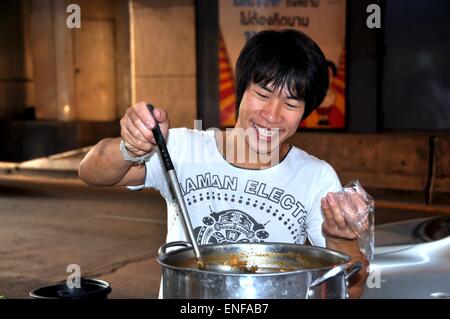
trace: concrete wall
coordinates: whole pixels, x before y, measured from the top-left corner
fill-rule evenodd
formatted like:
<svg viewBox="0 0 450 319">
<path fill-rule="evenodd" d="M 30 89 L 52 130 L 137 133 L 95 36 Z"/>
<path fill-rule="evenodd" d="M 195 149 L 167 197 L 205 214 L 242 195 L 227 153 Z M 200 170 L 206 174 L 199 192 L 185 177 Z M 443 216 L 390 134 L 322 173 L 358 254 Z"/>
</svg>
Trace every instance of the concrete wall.
<svg viewBox="0 0 450 319">
<path fill-rule="evenodd" d="M 434 143 L 433 162 L 432 169 L 433 173 L 433 177 L 431 185 L 431 192 L 433 203 L 450 203 L 450 136 L 439 136 L 435 138 Z"/>
<path fill-rule="evenodd" d="M 35 91 L 33 77 L 33 64 L 29 48 L 30 44 L 29 33 L 25 32 L 27 29 L 27 20 L 23 18 L 27 15 L 27 8 L 23 5 L 23 1 L 11 0 L 0 1 L 0 103 L 0 119 L 15 118 L 19 118 L 23 116 L 23 112 L 26 106 L 34 105 L 35 99 Z"/>
<path fill-rule="evenodd" d="M 23 110 L 27 107 L 34 107 L 37 120 L 85 121 L 115 121 L 123 114 L 123 110 L 131 105 L 131 73 L 129 4 L 128 0 L 78 0 L 81 10 L 81 29 L 68 29 L 65 22 L 69 15 L 66 11 L 66 6 L 74 1 L 66 0 L 7 0 L 0 3 L 0 86 L 0 119 L 9 120 L 24 119 Z"/>
<path fill-rule="evenodd" d="M 5 122 L 0 122 L 0 135 L 7 138 L 0 139 L 0 161 L 13 162 L 18 162 L 51 155 L 95 144 L 101 139 L 106 137 L 117 136 L 120 134 L 120 128 L 118 122 L 82 122 L 42 121 L 9 121 Z"/>
<path fill-rule="evenodd" d="M 296 133 L 290 140 L 292 144 L 296 145 L 313 155 L 330 163 L 337 171 L 342 183 L 346 183 L 354 179 L 359 179 L 363 185 L 376 188 L 399 189 L 418 191 L 424 191 L 427 185 L 429 174 L 430 148 L 430 136 L 415 136 L 392 134 L 346 134 L 306 133 Z"/>
<path fill-rule="evenodd" d="M 195 21 L 194 0 L 133 0 L 132 22 L 134 31 L 134 68 L 135 90 L 135 101 L 145 101 L 167 110 L 173 127 L 193 127 L 193 123 L 197 113 L 196 80 Z"/>
</svg>

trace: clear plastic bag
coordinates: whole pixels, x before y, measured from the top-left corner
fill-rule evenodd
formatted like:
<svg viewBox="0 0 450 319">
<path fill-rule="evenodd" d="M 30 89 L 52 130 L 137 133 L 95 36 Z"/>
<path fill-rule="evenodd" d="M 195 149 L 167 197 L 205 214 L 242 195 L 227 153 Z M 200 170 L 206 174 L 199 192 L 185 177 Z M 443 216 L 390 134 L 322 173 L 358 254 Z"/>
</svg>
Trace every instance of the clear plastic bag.
<svg viewBox="0 0 450 319">
<path fill-rule="evenodd" d="M 358 180 L 350 182 L 342 188 L 340 192 L 336 193 L 338 199 L 341 203 L 341 208 L 348 224 L 352 230 L 358 237 L 359 247 L 369 261 L 373 259 L 374 243 L 374 200 L 362 187 Z"/>
</svg>

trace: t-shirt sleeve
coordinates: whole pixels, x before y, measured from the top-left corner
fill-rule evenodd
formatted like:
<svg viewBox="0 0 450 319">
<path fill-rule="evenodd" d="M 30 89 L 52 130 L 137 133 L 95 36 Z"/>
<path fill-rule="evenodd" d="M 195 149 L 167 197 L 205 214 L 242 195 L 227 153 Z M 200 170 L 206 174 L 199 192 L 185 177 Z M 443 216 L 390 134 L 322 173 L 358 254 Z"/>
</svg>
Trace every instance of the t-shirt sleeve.
<svg viewBox="0 0 450 319">
<path fill-rule="evenodd" d="M 341 190 L 342 186 L 338 176 L 333 168 L 327 163 L 325 162 L 318 178 L 318 182 L 315 194 L 312 195 L 311 210 L 306 220 L 306 224 L 309 241 L 313 244 L 311 245 L 325 247 L 326 245 L 325 238 L 322 232 L 323 215 L 321 207 L 321 198 L 325 197 L 328 192 L 337 192 Z"/>
<path fill-rule="evenodd" d="M 152 188 L 159 191 L 166 201 L 172 201 L 173 197 L 169 185 L 167 175 L 159 150 L 155 148 L 149 159 L 145 164 L 145 179 L 144 184 L 136 186 L 126 186 L 130 190 L 139 190 L 145 188 Z M 167 147 L 175 169 L 177 172 L 179 163 L 183 161 L 182 157 L 184 153 L 183 145 L 187 145 L 186 138 L 188 138 L 187 129 L 183 128 L 173 128 L 175 129 L 170 129 L 167 141 Z"/>
</svg>

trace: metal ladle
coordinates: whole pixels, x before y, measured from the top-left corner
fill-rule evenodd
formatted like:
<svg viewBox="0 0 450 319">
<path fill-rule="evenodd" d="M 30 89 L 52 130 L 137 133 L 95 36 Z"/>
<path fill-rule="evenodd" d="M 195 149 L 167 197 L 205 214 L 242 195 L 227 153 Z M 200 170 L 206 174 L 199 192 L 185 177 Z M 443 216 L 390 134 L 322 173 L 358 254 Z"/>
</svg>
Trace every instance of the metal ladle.
<svg viewBox="0 0 450 319">
<path fill-rule="evenodd" d="M 192 244 L 197 260 L 199 267 L 203 267 L 204 265 L 202 261 L 200 252 L 196 241 L 194 235 L 193 229 L 179 184 L 177 176 L 163 136 L 158 123 L 153 113 L 154 108 L 152 104 L 146 104 L 147 108 L 155 123 L 155 125 L 152 131 L 157 145 L 160 151 L 164 166 L 169 178 L 168 179 L 170 185 L 174 193 L 176 201 L 179 207 L 182 214 L 182 219 L 186 230 L 187 230 L 190 242 Z"/>
<path fill-rule="evenodd" d="M 189 239 L 195 254 L 198 268 L 204 270 L 211 270 L 227 272 L 236 272 L 247 271 L 247 268 L 237 265 L 226 265 L 210 263 L 205 262 L 200 253 L 195 237 L 184 199 L 180 188 L 178 179 L 162 133 L 158 123 L 153 113 L 154 108 L 152 104 L 146 104 L 147 108 L 155 123 L 155 125 L 152 131 L 157 145 L 160 151 L 165 169 L 168 174 L 168 182 L 174 193 L 176 201 L 181 212 L 184 226 L 187 231 Z"/>
</svg>

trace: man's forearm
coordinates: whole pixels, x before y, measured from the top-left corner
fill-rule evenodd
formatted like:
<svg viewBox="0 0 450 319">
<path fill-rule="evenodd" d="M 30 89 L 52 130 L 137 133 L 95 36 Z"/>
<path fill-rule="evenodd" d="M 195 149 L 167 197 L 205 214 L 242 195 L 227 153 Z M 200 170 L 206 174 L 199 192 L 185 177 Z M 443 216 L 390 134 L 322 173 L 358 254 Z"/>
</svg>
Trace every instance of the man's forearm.
<svg viewBox="0 0 450 319">
<path fill-rule="evenodd" d="M 111 186 L 117 184 L 125 175 L 131 167 L 132 163 L 123 160 L 120 150 L 120 138 L 106 138 L 97 143 L 88 153 L 80 164 L 78 173 L 80 178 L 81 179 L 88 184 L 99 186 Z"/>
<path fill-rule="evenodd" d="M 350 298 L 359 298 L 362 294 L 364 290 L 364 286 L 366 282 L 368 275 L 368 268 L 369 264 L 363 253 L 360 251 L 357 239 L 352 240 L 338 239 L 326 236 L 326 247 L 332 249 L 343 252 L 351 257 L 351 261 L 354 262 L 359 261 L 363 265 L 363 269 L 362 269 L 352 277 L 349 281 L 349 294 Z"/>
</svg>

